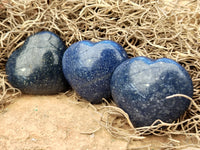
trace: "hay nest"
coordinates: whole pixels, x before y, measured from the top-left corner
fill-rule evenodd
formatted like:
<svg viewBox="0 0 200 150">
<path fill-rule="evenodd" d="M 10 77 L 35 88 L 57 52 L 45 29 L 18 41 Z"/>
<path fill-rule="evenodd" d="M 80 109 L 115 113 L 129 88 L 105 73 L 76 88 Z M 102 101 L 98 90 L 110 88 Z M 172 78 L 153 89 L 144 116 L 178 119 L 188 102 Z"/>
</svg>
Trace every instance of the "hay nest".
<svg viewBox="0 0 200 150">
<path fill-rule="evenodd" d="M 155 59 L 165 57 L 175 60 L 185 67 L 191 76 L 194 87 L 194 94 L 193 99 L 189 98 L 192 102 L 187 112 L 176 122 L 169 124 L 158 120 L 151 126 L 139 128 L 134 128 L 130 122 L 126 113 L 114 105 L 104 106 L 96 111 L 102 112 L 102 117 L 101 124 L 114 136 L 126 139 L 130 144 L 131 140 L 142 139 L 142 136 L 152 134 L 159 136 L 164 135 L 179 134 L 191 136 L 195 137 L 199 143 L 200 139 L 200 52 L 200 0 L 187 1 L 170 3 L 163 0 L 158 1 L 148 0 L 137 0 L 133 1 L 129 0 L 88 0 L 84 1 L 78 0 L 77 1 L 71 0 L 40 0 L 36 1 L 32 0 L 2 0 L 0 3 L 0 93 L 0 106 L 1 110 L 7 105 L 13 101 L 15 97 L 21 94 L 19 90 L 14 88 L 8 83 L 5 72 L 5 65 L 8 58 L 14 50 L 21 46 L 27 37 L 39 31 L 48 30 L 56 33 L 65 41 L 67 46 L 81 40 L 90 40 L 94 41 L 107 40 L 112 40 L 121 44 L 128 53 L 130 57 L 141 56 L 146 56 Z M 159 125 L 154 124 L 159 121 Z"/>
</svg>

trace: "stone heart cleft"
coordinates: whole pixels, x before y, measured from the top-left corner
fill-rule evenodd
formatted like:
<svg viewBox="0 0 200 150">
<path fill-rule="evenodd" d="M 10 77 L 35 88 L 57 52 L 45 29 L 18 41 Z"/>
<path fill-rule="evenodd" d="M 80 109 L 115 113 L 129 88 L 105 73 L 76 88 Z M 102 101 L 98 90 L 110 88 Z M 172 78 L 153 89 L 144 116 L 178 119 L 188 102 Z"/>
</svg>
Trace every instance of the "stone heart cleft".
<svg viewBox="0 0 200 150">
<path fill-rule="evenodd" d="M 66 47 L 63 41 L 55 34 L 51 32 L 47 31 L 42 31 L 28 37 L 23 45 L 12 53 L 7 62 L 6 67 L 6 72 L 8 76 L 8 79 L 11 85 L 19 89 L 24 93 L 29 94 L 56 94 L 60 92 L 63 92 L 67 90 L 69 86 L 66 81 L 63 74 L 62 69 L 62 58 Z"/>
<path fill-rule="evenodd" d="M 95 43 L 88 41 L 81 41 L 73 44 L 68 48 L 64 54 L 63 59 L 63 70 L 65 77 L 74 90 L 83 98 L 93 103 L 98 103 L 102 102 L 102 98 L 109 98 L 111 94 L 110 91 L 110 80 L 113 72 L 117 66 L 127 59 L 127 54 L 125 50 L 121 46 L 115 42 L 107 40 Z"/>
<path fill-rule="evenodd" d="M 166 97 L 175 94 L 183 94 L 192 97 L 193 95 L 193 88 L 192 81 L 188 73 L 181 65 L 174 61 L 170 59 L 164 58 L 156 60 L 153 60 L 146 57 L 136 57 L 125 61 L 120 65 L 116 69 L 113 74 L 111 81 L 111 87 L 112 97 L 119 107 L 129 114 L 130 119 L 135 127 L 150 126 L 155 120 L 159 119 L 165 122 L 171 123 L 180 117 L 187 109 L 191 101 L 183 97 L 177 97 L 166 99 Z"/>
</svg>

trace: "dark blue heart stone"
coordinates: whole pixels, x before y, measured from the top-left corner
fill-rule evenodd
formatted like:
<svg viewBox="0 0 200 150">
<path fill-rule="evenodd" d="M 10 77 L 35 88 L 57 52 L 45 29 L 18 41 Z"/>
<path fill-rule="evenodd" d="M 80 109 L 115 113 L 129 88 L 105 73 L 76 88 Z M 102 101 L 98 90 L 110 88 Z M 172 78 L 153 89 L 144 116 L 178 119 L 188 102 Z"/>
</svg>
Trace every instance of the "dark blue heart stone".
<svg viewBox="0 0 200 150">
<path fill-rule="evenodd" d="M 66 47 L 64 43 L 58 36 L 51 32 L 47 31 L 43 31 L 31 36 L 27 38 L 23 46 L 13 52 L 9 58 L 6 65 L 6 72 L 8 76 L 8 79 L 11 85 L 19 89 L 24 93 L 29 94 L 55 94 L 61 92 L 66 91 L 69 87 L 62 71 L 62 58 Z"/>
<path fill-rule="evenodd" d="M 121 46 L 115 42 L 107 40 L 95 43 L 88 41 L 82 41 L 75 43 L 68 48 L 64 54 L 63 59 L 63 70 L 65 77 L 74 90 L 83 98 L 93 103 L 98 103 L 102 102 L 102 98 L 109 98 L 111 94 L 110 91 L 110 80 L 113 72 L 117 66 L 127 59 L 127 54 L 125 50 Z"/>
<path fill-rule="evenodd" d="M 166 97 L 175 94 L 183 94 L 192 97 L 193 95 L 193 88 L 192 81 L 187 71 L 180 65 L 174 61 L 170 59 L 164 58 L 156 60 L 152 60 L 148 58 L 144 57 L 137 57 L 128 60 L 119 65 L 114 72 L 111 81 L 111 90 L 113 98 L 119 107 L 129 114 L 130 119 L 135 127 L 150 126 L 155 120 L 159 119 L 165 122 L 171 123 L 180 117 L 185 111 L 188 107 L 190 103 L 188 99 L 181 97 L 177 97 L 166 99 Z"/>
</svg>

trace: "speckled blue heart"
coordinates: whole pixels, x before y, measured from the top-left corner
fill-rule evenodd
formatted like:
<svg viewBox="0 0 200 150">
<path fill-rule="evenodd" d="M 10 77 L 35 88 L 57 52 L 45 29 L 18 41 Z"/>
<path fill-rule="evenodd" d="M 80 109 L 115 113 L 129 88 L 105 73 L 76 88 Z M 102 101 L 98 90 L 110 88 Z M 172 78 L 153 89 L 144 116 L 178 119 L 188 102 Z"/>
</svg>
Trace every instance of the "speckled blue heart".
<svg viewBox="0 0 200 150">
<path fill-rule="evenodd" d="M 68 48 L 64 54 L 63 59 L 63 70 L 65 77 L 72 87 L 80 96 L 93 103 L 98 103 L 102 102 L 102 98 L 110 98 L 110 82 L 111 76 L 116 67 L 125 60 L 127 59 L 127 55 L 125 50 L 117 43 L 112 41 L 107 40 L 95 43 L 88 41 L 81 41 L 73 44 Z"/>
<path fill-rule="evenodd" d="M 64 77 L 62 70 L 62 57 L 66 48 L 65 43 L 55 34 L 51 32 L 47 31 L 42 31 L 28 37 L 23 45 L 12 53 L 7 62 L 6 67 L 6 72 L 8 76 L 8 79 L 11 85 L 19 89 L 24 93 L 29 94 L 55 94 L 66 91 L 69 87 Z"/>
<path fill-rule="evenodd" d="M 148 126 L 152 124 L 155 120 L 160 119 L 165 122 L 172 122 L 179 118 L 186 110 L 191 102 L 185 98 L 181 97 L 177 97 L 166 99 L 166 97 L 175 94 L 183 94 L 192 97 L 193 95 L 193 88 L 192 81 L 188 73 L 181 65 L 174 61 L 170 59 L 164 58 L 156 60 L 153 60 L 146 57 L 137 57 L 128 60 L 119 65 L 114 72 L 112 77 L 111 84 L 111 90 L 113 98 L 117 104 L 129 114 L 131 120 L 135 127 Z"/>
</svg>

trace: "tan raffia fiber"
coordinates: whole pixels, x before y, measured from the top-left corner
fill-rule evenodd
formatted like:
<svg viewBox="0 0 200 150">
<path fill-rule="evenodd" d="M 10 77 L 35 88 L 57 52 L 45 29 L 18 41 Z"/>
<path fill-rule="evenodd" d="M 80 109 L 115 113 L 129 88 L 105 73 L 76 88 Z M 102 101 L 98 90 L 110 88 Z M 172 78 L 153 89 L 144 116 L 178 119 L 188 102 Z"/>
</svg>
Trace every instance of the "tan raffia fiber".
<svg viewBox="0 0 200 150">
<path fill-rule="evenodd" d="M 12 102 L 15 97 L 21 95 L 20 91 L 14 88 L 8 83 L 5 72 L 5 65 L 8 58 L 12 52 L 22 45 L 27 36 L 43 30 L 48 30 L 56 33 L 64 40 L 67 46 L 81 40 L 90 40 L 94 41 L 107 40 L 112 40 L 121 44 L 128 53 L 130 57 L 141 56 L 146 56 L 155 59 L 165 57 L 170 58 L 180 63 L 191 75 L 194 87 L 194 94 L 190 108 L 179 120 L 170 124 L 158 120 L 152 125 L 147 127 L 135 128 L 131 126 L 128 116 L 124 111 L 113 105 L 103 106 L 96 110 L 102 113 L 102 118 L 100 122 L 101 126 L 107 129 L 110 134 L 116 137 L 124 139 L 128 141 L 127 149 L 131 149 L 129 146 L 132 140 L 142 140 L 145 135 L 153 134 L 157 136 L 168 135 L 182 135 L 195 137 L 198 145 L 200 140 L 200 52 L 200 0 L 194 0 L 180 4 L 181 1 L 174 1 L 170 3 L 163 0 L 156 1 L 150 0 L 71 0 L 25 0 L 1 0 L 0 3 L 0 93 L 0 108 L 2 109 L 8 104 Z M 170 149 L 182 147 L 179 145 L 170 143 L 161 147 Z M 172 143 L 178 143 L 172 139 Z M 155 125 L 157 121 L 161 124 Z"/>
</svg>

